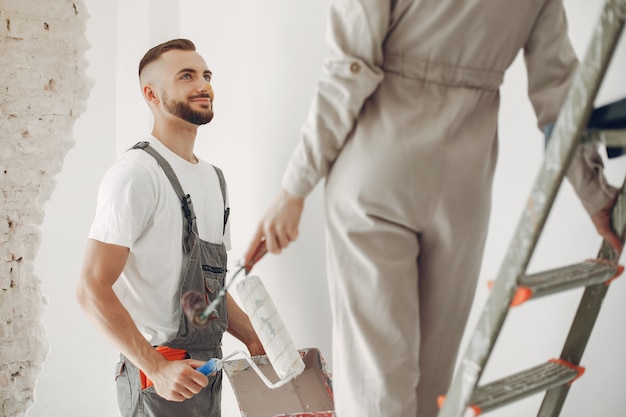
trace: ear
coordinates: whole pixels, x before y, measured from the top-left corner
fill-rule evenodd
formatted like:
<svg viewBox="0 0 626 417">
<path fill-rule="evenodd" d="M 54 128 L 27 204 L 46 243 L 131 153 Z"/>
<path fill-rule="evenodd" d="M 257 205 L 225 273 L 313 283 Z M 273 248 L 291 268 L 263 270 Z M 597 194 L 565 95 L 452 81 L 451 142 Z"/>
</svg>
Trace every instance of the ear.
<svg viewBox="0 0 626 417">
<path fill-rule="evenodd" d="M 142 91 L 144 98 L 150 103 L 157 104 L 161 101 L 160 100 L 154 88 L 151 84 L 148 83 L 143 86 Z"/>
</svg>

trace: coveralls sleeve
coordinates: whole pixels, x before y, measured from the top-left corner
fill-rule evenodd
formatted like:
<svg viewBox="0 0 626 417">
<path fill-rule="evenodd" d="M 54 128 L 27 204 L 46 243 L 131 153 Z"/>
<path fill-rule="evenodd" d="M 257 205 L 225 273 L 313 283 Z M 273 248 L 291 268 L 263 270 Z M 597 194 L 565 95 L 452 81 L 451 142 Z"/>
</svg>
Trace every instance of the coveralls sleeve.
<svg viewBox="0 0 626 417">
<path fill-rule="evenodd" d="M 391 2 L 378 0 L 336 0 L 331 3 L 327 32 L 327 38 L 329 49 L 308 114 L 302 129 L 301 139 L 288 163 L 282 182 L 282 187 L 292 194 L 301 197 L 306 197 L 320 180 L 328 174 L 329 168 L 337 157 L 351 131 L 365 101 L 376 89 L 383 78 L 383 44 L 389 25 Z"/>
<path fill-rule="evenodd" d="M 538 17 L 531 33 L 524 47 L 524 54 L 528 77 L 528 93 L 536 114 L 540 129 L 547 125 L 555 122 L 578 68 L 578 61 L 569 39 L 567 22 L 562 0 L 547 0 Z M 618 191 L 608 183 L 603 173 L 603 161 L 594 144 L 586 144 L 578 147 L 566 176 L 573 187 L 588 214 L 593 215 L 609 204 Z"/>
</svg>

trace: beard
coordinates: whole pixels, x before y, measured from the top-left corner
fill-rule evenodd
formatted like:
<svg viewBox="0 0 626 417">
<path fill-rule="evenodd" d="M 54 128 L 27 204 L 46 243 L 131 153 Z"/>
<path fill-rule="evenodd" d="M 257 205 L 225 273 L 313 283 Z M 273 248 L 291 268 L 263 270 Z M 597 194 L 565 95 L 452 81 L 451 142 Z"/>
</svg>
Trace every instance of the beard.
<svg viewBox="0 0 626 417">
<path fill-rule="evenodd" d="M 212 104 L 204 111 L 199 111 L 193 110 L 187 102 L 171 100 L 163 93 L 163 104 L 165 109 L 171 114 L 195 125 L 202 125 L 207 124 L 212 120 L 214 113 L 213 114 Z M 204 95 L 201 97 L 209 97 L 208 95 Z"/>
</svg>

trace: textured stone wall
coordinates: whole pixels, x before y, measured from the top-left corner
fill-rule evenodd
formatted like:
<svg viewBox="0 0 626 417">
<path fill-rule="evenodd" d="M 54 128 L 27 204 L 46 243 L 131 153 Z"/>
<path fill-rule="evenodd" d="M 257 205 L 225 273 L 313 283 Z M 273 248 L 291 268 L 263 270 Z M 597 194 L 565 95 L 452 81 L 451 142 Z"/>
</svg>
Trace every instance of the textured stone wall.
<svg viewBox="0 0 626 417">
<path fill-rule="evenodd" d="M 88 14 L 82 0 L 0 0 L 0 275 L 0 415 L 4 417 L 23 416 L 32 403 L 34 390 L 48 347 L 41 318 L 45 302 L 40 290 L 40 282 L 34 271 L 34 261 L 40 245 L 45 202 L 49 199 L 55 186 L 54 176 L 61 171 L 65 155 L 75 142 L 72 136 L 74 121 L 85 108 L 90 82 L 85 75 L 87 63 L 83 55 L 88 46 L 85 36 L 85 30 Z M 42 279 L 63 279 L 43 275 Z"/>
</svg>

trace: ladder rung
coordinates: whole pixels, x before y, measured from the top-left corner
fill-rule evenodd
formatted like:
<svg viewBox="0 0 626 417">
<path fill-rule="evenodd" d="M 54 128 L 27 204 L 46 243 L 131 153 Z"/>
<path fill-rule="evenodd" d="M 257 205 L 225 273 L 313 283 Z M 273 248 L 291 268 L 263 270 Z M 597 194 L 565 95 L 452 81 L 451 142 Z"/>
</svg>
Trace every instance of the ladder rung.
<svg viewBox="0 0 626 417">
<path fill-rule="evenodd" d="M 596 142 L 605 144 L 608 158 L 613 158 L 618 157 L 626 153 L 626 98 L 620 100 L 595 109 L 590 116 L 587 127 L 582 135 L 582 142 Z M 554 127 L 554 126 L 553 124 L 546 127 L 546 144 Z"/>
<path fill-rule="evenodd" d="M 605 261 L 597 260 L 588 260 L 588 261 L 535 274 L 522 276 L 518 281 L 518 289 L 511 303 L 512 306 L 518 305 L 532 298 L 536 298 L 579 287 L 594 285 L 599 283 L 608 282 L 622 273 L 624 268 L 619 265 Z"/>
<path fill-rule="evenodd" d="M 593 110 L 588 122 L 588 128 L 597 129 L 613 129 L 626 128 L 626 98 L 602 106 Z"/>
<path fill-rule="evenodd" d="M 583 141 L 590 141 L 603 143 L 606 147 L 608 157 L 612 158 L 620 156 L 624 154 L 626 150 L 626 98 L 621 100 L 611 103 L 595 109 L 592 113 L 588 122 L 587 131 L 583 133 Z"/>
<path fill-rule="evenodd" d="M 480 387 L 474 393 L 471 400 L 472 408 L 484 412 L 498 408 L 510 403 L 540 392 L 571 383 L 583 374 L 584 368 L 570 364 L 561 360 L 553 359 L 546 363 L 509 376 Z"/>
<path fill-rule="evenodd" d="M 583 134 L 582 140 L 585 142 L 599 143 L 604 144 L 607 148 L 608 155 L 610 158 L 620 156 L 624 153 L 624 149 L 626 146 L 626 129 L 609 129 L 597 130 L 586 130 Z"/>
</svg>

